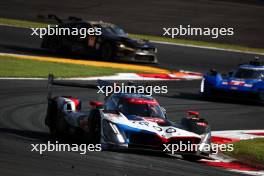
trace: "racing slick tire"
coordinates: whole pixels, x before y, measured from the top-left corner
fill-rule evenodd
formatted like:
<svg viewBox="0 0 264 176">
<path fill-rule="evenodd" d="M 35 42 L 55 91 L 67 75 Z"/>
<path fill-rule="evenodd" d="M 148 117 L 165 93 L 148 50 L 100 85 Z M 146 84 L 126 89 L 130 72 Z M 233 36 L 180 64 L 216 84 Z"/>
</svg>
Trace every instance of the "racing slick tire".
<svg viewBox="0 0 264 176">
<path fill-rule="evenodd" d="M 68 124 L 63 116 L 58 110 L 56 102 L 53 100 L 49 100 L 48 110 L 47 115 L 45 121 L 46 124 L 49 128 L 50 136 L 53 138 L 66 136 L 66 133 L 67 135 L 70 128 L 69 124 Z"/>
<path fill-rule="evenodd" d="M 91 142 L 94 143 L 100 143 L 101 139 L 101 117 L 100 112 L 98 109 L 95 109 L 91 110 L 88 120 L 89 137 Z"/>
<path fill-rule="evenodd" d="M 264 91 L 260 92 L 259 92 L 258 96 L 260 103 L 264 103 Z"/>
<path fill-rule="evenodd" d="M 55 124 L 55 131 L 54 136 L 56 137 L 60 136 L 58 137 L 66 137 L 67 133 L 68 134 L 70 127 L 68 123 L 67 122 L 64 117 L 59 115 L 59 116 L 56 117 Z"/>
<path fill-rule="evenodd" d="M 111 44 L 107 42 L 107 43 L 102 44 L 101 48 L 100 49 L 100 55 L 101 59 L 106 60 L 104 61 L 109 61 L 113 59 L 114 53 L 114 52 L 113 48 Z"/>
<path fill-rule="evenodd" d="M 57 132 L 56 128 L 56 124 L 55 121 L 57 116 L 57 112 L 58 112 L 57 106 L 55 101 L 51 99 L 48 100 L 48 105 L 47 112 L 45 120 L 45 124 L 48 126 L 50 134 L 51 137 L 55 137 Z"/>
<path fill-rule="evenodd" d="M 185 129 L 189 131 L 197 134 L 200 135 L 208 133 L 210 131 L 210 127 L 205 119 L 195 118 L 183 118 L 181 122 L 182 125 Z M 194 162 L 206 158 L 204 157 L 209 157 L 209 153 L 204 153 L 204 152 L 200 154 L 204 156 L 190 155 L 182 155 L 182 157 L 185 161 L 186 160 Z M 201 123 L 200 124 L 200 125 L 197 124 Z"/>
<path fill-rule="evenodd" d="M 201 94 L 203 98 L 208 98 L 212 96 L 210 96 L 211 92 L 211 89 L 207 86 L 205 86 L 204 90 L 205 91 L 201 93 Z"/>
<path fill-rule="evenodd" d="M 201 96 L 206 99 L 212 98 L 214 95 L 212 90 L 212 86 L 207 84 L 207 83 L 204 82 L 203 89 L 202 93 L 201 91 L 200 94 Z"/>
<path fill-rule="evenodd" d="M 55 53 L 59 53 L 63 52 L 62 42 L 61 42 L 60 38 L 55 36 L 56 37 L 49 37 L 47 40 L 47 48 L 50 52 Z"/>
</svg>

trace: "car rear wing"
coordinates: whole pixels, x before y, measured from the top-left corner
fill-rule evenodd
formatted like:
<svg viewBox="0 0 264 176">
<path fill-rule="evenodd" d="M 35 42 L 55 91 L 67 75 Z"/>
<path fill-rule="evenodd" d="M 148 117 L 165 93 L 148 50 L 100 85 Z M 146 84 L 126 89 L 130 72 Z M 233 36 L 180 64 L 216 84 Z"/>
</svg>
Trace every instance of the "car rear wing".
<svg viewBox="0 0 264 176">
<path fill-rule="evenodd" d="M 73 87 L 86 88 L 93 89 L 97 89 L 97 85 L 93 84 L 88 84 L 73 82 L 61 80 L 55 80 L 53 75 L 51 74 L 49 74 L 48 79 L 48 86 L 47 84 L 48 92 L 48 99 L 52 97 L 52 89 L 53 85 L 58 86 Z"/>
<path fill-rule="evenodd" d="M 94 89 L 98 89 L 98 87 L 114 86 L 114 83 L 116 82 L 106 80 L 102 80 L 98 79 L 97 82 L 97 84 L 93 84 L 81 83 L 69 81 L 61 80 L 56 80 L 54 79 L 54 75 L 50 74 L 49 74 L 48 78 L 48 82 L 47 86 L 48 90 L 48 94 L 47 98 L 50 99 L 52 96 L 52 88 L 54 85 L 57 86 L 72 87 L 83 88 Z M 133 83 L 131 82 L 126 83 L 129 85 Z"/>
<path fill-rule="evenodd" d="M 51 74 L 49 74 L 48 79 L 48 83 L 47 87 L 48 89 L 48 93 L 47 97 L 49 100 L 52 96 L 52 88 L 54 85 L 57 86 L 71 87 L 84 88 L 100 90 L 104 90 L 105 91 L 107 86 L 121 85 L 119 81 L 114 81 L 98 79 L 97 82 L 98 83 L 90 84 L 70 81 L 68 80 L 55 80 L 53 75 Z M 138 84 L 135 82 L 131 80 L 127 80 L 127 81 L 121 83 L 125 83 L 122 85 L 131 86 L 136 86 L 136 87 L 141 85 L 143 84 Z M 105 99 L 111 96 L 113 94 L 104 95 L 106 94 L 101 94 L 99 95 L 103 95 L 104 99 Z M 148 83 L 143 86 L 147 86 L 149 85 Z"/>
<path fill-rule="evenodd" d="M 62 19 L 56 15 L 54 14 L 48 14 L 47 16 L 43 15 L 38 15 L 38 18 L 43 19 L 54 20 L 59 24 L 64 24 L 66 22 L 72 22 L 83 21 L 82 18 L 77 17 L 73 16 L 69 16 L 68 19 Z"/>
</svg>

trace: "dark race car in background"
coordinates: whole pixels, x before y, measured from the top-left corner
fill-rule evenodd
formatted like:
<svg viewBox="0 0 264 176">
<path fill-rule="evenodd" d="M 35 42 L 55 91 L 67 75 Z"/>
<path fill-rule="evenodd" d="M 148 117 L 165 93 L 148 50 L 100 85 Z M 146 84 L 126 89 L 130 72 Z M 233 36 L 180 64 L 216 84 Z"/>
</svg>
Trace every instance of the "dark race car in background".
<svg viewBox="0 0 264 176">
<path fill-rule="evenodd" d="M 69 96 L 57 96 L 53 97 L 50 92 L 49 96 L 47 114 L 45 122 L 49 128 L 52 136 L 82 136 L 88 140 L 100 144 L 107 149 L 145 149 L 169 153 L 171 151 L 164 151 L 164 145 L 173 144 L 179 145 L 183 144 L 187 145 L 196 144 L 199 148 L 189 151 L 174 151 L 186 159 L 195 160 L 208 157 L 211 151 L 208 151 L 208 146 L 211 142 L 211 131 L 208 122 L 201 118 L 197 112 L 190 111 L 187 117 L 182 118 L 181 123 L 174 123 L 167 117 L 165 109 L 159 105 L 158 101 L 152 97 L 141 94 L 114 93 L 106 98 L 104 102 L 94 101 L 90 101 L 90 108 L 86 111 L 81 106 L 81 100 L 77 98 Z M 88 86 L 70 83 L 66 83 L 55 81 L 50 77 L 49 85 L 73 86 L 82 87 Z"/>
<path fill-rule="evenodd" d="M 201 84 L 200 93 L 205 97 L 220 97 L 224 96 L 225 97 L 244 98 L 253 100 L 257 100 L 264 103 L 264 67 L 262 63 L 258 60 L 254 60 L 247 64 L 242 64 L 232 71 L 227 74 L 229 75 L 224 75 L 214 70 L 210 70 L 203 78 Z"/>
<path fill-rule="evenodd" d="M 49 50 L 53 52 L 67 52 L 79 54 L 83 54 L 94 55 L 104 60 L 119 60 L 140 62 L 149 63 L 157 63 L 157 48 L 153 44 L 146 40 L 138 39 L 132 39 L 125 33 L 123 29 L 114 24 L 104 22 L 100 21 L 85 21 L 79 18 L 73 17 L 69 17 L 69 19 L 64 21 L 60 19 L 54 15 L 49 15 L 50 18 L 56 19 L 58 23 L 57 28 L 79 28 L 101 28 L 101 35 L 89 35 L 84 38 L 80 38 L 80 36 L 69 35 L 45 35 L 42 42 L 41 47 Z"/>
</svg>

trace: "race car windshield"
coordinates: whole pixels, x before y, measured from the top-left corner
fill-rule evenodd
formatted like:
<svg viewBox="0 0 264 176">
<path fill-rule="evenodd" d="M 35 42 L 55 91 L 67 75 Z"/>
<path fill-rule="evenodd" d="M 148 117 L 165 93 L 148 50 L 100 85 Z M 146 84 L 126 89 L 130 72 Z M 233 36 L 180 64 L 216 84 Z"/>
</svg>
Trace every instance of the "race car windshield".
<svg viewBox="0 0 264 176">
<path fill-rule="evenodd" d="M 125 115 L 135 115 L 145 117 L 152 117 L 161 118 L 165 118 L 165 116 L 161 109 L 159 105 L 147 104 L 136 104 L 125 102 L 121 104 L 119 104 L 119 110 Z"/>
<path fill-rule="evenodd" d="M 240 68 L 235 72 L 234 76 L 235 78 L 250 79 L 264 79 L 264 70 L 247 69 L 245 69 L 247 68 Z"/>
<path fill-rule="evenodd" d="M 127 36 L 127 35 L 124 31 L 124 30 L 116 26 L 111 26 L 113 27 L 107 27 L 103 28 L 104 31 L 109 34 L 121 36 Z"/>
</svg>

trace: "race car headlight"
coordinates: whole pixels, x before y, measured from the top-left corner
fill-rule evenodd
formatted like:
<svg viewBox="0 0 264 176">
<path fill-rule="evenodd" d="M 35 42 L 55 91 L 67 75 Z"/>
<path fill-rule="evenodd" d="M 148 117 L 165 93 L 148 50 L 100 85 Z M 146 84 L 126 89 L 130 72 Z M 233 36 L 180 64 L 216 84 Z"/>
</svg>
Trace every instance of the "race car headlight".
<svg viewBox="0 0 264 176">
<path fill-rule="evenodd" d="M 125 45 L 121 43 L 121 44 L 118 45 L 119 48 L 126 48 L 126 46 Z"/>
<path fill-rule="evenodd" d="M 103 123 L 103 133 L 106 140 L 113 143 L 125 143 L 125 139 L 123 135 L 120 131 L 116 125 L 108 121 L 104 120 Z"/>
<path fill-rule="evenodd" d="M 115 124 L 109 123 L 109 125 L 110 125 L 112 129 L 115 134 L 120 134 L 119 130 L 118 129 Z"/>
<path fill-rule="evenodd" d="M 120 143 L 124 143 L 125 141 L 122 135 L 115 124 L 109 123 L 114 133 L 115 134 L 116 134 L 117 139 Z"/>
<path fill-rule="evenodd" d="M 127 50 L 134 51 L 136 50 L 122 43 L 118 43 L 117 46 L 118 48 L 122 50 Z"/>
</svg>

